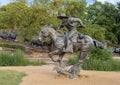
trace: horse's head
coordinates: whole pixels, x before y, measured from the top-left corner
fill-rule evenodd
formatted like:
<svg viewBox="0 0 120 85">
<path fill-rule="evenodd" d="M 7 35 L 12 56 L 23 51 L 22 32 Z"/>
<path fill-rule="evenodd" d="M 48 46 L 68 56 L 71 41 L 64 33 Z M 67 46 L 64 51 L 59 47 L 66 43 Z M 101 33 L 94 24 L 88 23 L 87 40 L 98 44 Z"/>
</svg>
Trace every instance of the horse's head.
<svg viewBox="0 0 120 85">
<path fill-rule="evenodd" d="M 52 26 L 44 26 L 43 28 L 42 26 L 39 34 L 39 40 L 42 41 L 45 39 L 43 38 L 49 37 L 54 40 L 56 39 L 54 38 L 57 38 L 59 36 L 64 36 L 64 32 L 63 34 L 62 32 L 57 30 Z"/>
<path fill-rule="evenodd" d="M 55 34 L 55 29 L 50 26 L 44 26 L 43 28 L 42 26 L 39 34 L 39 40 L 42 41 L 47 37 L 51 37 L 52 34 Z"/>
<path fill-rule="evenodd" d="M 42 27 L 39 34 L 39 40 L 41 41 L 45 40 L 43 39 L 49 36 L 49 32 L 47 31 L 47 27 Z"/>
</svg>

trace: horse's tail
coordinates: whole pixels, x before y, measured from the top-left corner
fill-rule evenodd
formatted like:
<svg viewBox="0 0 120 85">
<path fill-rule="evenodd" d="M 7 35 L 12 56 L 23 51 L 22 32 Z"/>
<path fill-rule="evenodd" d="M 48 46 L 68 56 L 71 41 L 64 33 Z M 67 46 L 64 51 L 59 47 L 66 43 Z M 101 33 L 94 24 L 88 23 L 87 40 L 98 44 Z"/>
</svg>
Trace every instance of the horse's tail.
<svg viewBox="0 0 120 85">
<path fill-rule="evenodd" d="M 94 46 L 98 48 L 105 49 L 107 48 L 107 42 L 101 42 L 95 39 L 94 40 L 93 38 Z"/>
<path fill-rule="evenodd" d="M 85 40 L 89 41 L 94 47 L 94 43 L 93 40 L 90 36 L 86 35 L 84 36 Z"/>
</svg>

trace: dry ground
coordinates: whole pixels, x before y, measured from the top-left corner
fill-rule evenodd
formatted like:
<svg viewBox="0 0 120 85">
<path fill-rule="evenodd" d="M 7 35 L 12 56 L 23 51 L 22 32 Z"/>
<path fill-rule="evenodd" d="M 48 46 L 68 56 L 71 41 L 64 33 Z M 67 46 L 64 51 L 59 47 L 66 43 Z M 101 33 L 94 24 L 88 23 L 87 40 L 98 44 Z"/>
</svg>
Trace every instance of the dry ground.
<svg viewBox="0 0 120 85">
<path fill-rule="evenodd" d="M 81 70 L 81 77 L 74 79 L 70 79 L 65 76 L 58 76 L 56 72 L 56 71 L 51 70 L 53 69 L 53 65 L 44 65 L 42 66 L 32 66 L 16 67 L 0 67 L 0 70 L 6 69 L 13 70 L 21 71 L 26 73 L 28 75 L 24 77 L 22 82 L 21 85 L 120 85 L 120 72 L 112 72 L 96 71 L 87 71 Z"/>
</svg>

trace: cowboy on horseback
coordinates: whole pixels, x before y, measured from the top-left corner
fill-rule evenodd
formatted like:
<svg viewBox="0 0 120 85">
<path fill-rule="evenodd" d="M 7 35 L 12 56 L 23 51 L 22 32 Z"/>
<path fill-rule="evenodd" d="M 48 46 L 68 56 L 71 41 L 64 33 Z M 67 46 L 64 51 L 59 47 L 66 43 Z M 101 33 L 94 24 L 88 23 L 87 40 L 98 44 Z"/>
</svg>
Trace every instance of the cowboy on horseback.
<svg viewBox="0 0 120 85">
<path fill-rule="evenodd" d="M 78 29 L 77 24 L 80 24 L 79 28 L 82 27 L 84 28 L 85 26 L 79 18 L 75 18 L 66 16 L 64 13 L 59 16 L 56 17 L 61 20 L 62 20 L 62 21 L 59 28 L 61 28 L 66 27 L 68 30 L 68 32 L 66 36 L 67 36 L 66 39 L 66 44 L 67 42 L 66 49 L 63 49 L 64 52 L 68 52 L 73 53 L 73 46 L 72 42 L 77 42 L 77 38 L 75 37 L 78 37 L 78 33 L 76 29 L 77 27 Z"/>
</svg>

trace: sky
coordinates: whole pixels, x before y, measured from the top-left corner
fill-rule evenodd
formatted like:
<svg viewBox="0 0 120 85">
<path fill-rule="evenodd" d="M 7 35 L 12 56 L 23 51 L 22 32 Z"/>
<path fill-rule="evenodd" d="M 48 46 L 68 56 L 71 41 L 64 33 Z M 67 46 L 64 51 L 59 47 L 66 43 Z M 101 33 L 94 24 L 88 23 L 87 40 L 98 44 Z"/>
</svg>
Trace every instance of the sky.
<svg viewBox="0 0 120 85">
<path fill-rule="evenodd" d="M 104 3 L 106 1 L 106 2 L 110 2 L 111 3 L 116 4 L 116 2 L 120 2 L 120 0 L 98 0 L 96 0 L 101 2 Z M 11 0 L 0 0 L 0 6 L 8 4 Z M 92 4 L 94 0 L 86 0 L 88 4 Z"/>
<path fill-rule="evenodd" d="M 8 4 L 11 0 L 0 0 L 0 5 L 4 5 Z"/>
<path fill-rule="evenodd" d="M 101 2 L 103 2 L 101 3 L 108 2 L 114 4 L 116 4 L 116 2 L 120 2 L 120 0 L 96 0 Z M 86 0 L 88 4 L 92 4 L 94 0 Z"/>
</svg>

